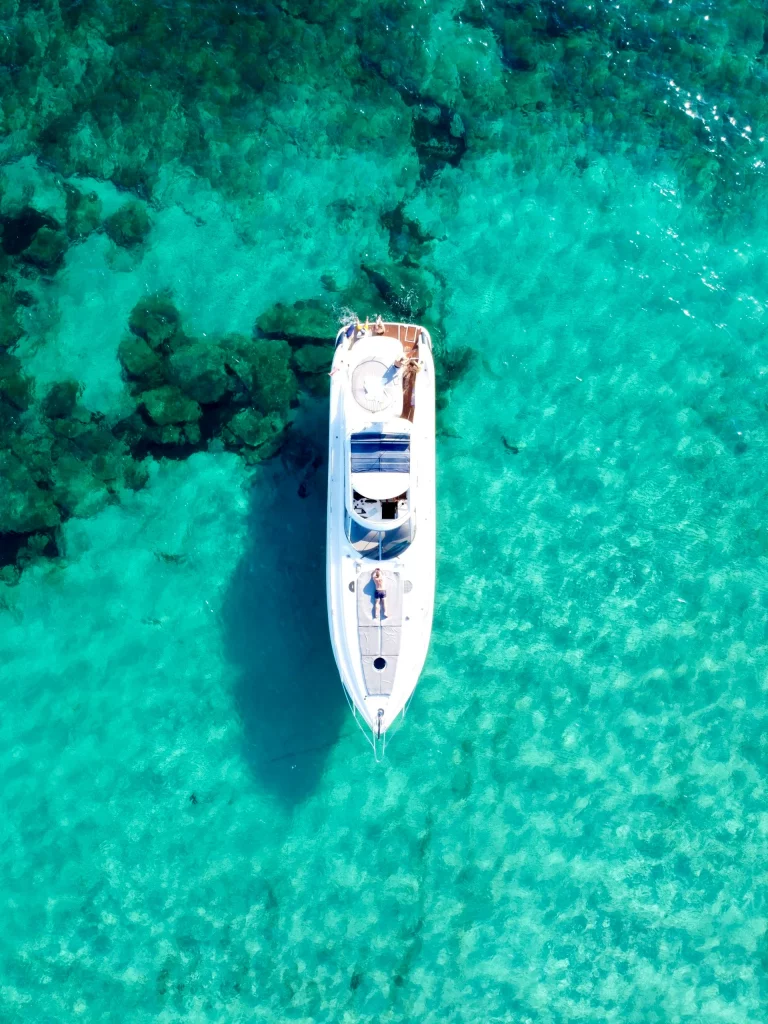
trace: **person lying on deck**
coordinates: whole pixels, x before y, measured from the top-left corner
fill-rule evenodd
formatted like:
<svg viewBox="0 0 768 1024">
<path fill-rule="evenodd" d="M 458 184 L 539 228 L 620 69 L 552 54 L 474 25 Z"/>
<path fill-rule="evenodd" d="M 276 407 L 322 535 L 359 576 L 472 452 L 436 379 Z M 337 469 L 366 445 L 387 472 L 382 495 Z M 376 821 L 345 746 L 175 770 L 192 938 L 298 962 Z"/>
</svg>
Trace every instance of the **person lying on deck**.
<svg viewBox="0 0 768 1024">
<path fill-rule="evenodd" d="M 394 361 L 394 366 L 399 369 L 403 369 L 404 375 L 411 374 L 415 375 L 423 368 L 423 364 L 421 360 L 414 356 L 408 356 L 402 355 Z"/>
<path fill-rule="evenodd" d="M 404 355 L 395 360 L 394 365 L 399 371 L 402 371 L 402 383 L 404 390 L 411 389 L 411 406 L 415 406 L 415 379 L 418 374 L 424 367 L 423 361 L 413 356 L 406 358 Z"/>
<path fill-rule="evenodd" d="M 376 567 L 370 576 L 375 588 L 372 616 L 374 620 L 376 616 L 377 604 L 380 608 L 380 621 L 386 616 L 386 594 L 384 578 L 380 568 Z"/>
</svg>

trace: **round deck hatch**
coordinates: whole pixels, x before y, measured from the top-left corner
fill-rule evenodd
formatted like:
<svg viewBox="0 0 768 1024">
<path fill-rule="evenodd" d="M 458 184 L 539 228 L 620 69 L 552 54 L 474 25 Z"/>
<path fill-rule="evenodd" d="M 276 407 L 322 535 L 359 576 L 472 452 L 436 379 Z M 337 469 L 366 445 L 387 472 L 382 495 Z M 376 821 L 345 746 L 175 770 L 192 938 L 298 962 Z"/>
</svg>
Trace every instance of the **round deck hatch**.
<svg viewBox="0 0 768 1024">
<path fill-rule="evenodd" d="M 357 404 L 369 412 L 395 411 L 396 407 L 402 408 L 402 381 L 395 369 L 380 359 L 372 357 L 357 365 L 352 372 L 352 392 Z"/>
<path fill-rule="evenodd" d="M 378 671 L 383 671 L 387 663 L 385 658 L 381 657 L 377 657 L 373 663 L 373 667 Z"/>
</svg>

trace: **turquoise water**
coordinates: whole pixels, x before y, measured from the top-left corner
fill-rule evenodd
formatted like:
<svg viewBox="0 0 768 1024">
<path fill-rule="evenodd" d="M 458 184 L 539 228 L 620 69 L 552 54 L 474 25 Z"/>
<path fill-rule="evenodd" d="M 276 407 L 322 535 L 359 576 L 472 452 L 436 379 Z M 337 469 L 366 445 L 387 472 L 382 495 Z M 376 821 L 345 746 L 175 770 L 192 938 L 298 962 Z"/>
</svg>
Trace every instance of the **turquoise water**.
<svg viewBox="0 0 768 1024">
<path fill-rule="evenodd" d="M 766 688 L 766 359 L 765 13 L 749 4 L 451 4 L 236 6 L 14 4 L 4 15 L 0 215 L 4 229 L 0 289 L 1 344 L 19 364 L 0 363 L 2 445 L 23 463 L 2 463 L 0 612 L 3 931 L 0 937 L 0 1018 L 11 1021 L 505 1022 L 762 1022 L 768 1013 Z M 327 638 L 324 589 L 323 355 L 275 306 L 307 300 L 329 339 L 345 310 L 411 312 L 432 329 L 443 374 L 438 446 L 439 580 L 431 654 L 407 718 L 377 766 L 345 705 Z M 221 350 L 275 316 L 294 356 L 254 354 L 252 392 L 279 427 L 280 454 L 233 439 L 231 417 L 247 399 L 206 399 L 199 442 L 130 419 L 158 380 L 128 379 L 119 353 L 133 311 L 157 292 L 170 296 L 196 349 L 162 341 L 163 368 Z M 44 396 L 64 378 L 79 382 L 79 401 L 55 416 Z M 46 221 L 16 250 L 31 210 Z M 93 196 L 75 216 L 68 187 Z M 30 379 L 26 408 L 15 372 Z M 108 220 L 135 203 L 132 222 Z"/>
</svg>

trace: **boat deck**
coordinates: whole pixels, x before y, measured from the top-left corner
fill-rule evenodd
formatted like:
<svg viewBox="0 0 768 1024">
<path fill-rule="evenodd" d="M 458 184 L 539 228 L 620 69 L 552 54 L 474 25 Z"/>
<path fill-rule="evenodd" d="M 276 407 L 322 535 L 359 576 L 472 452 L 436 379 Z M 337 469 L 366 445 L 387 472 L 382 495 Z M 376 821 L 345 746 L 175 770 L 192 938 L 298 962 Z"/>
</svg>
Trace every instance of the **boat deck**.
<svg viewBox="0 0 768 1024">
<path fill-rule="evenodd" d="M 402 346 L 405 358 L 418 357 L 419 352 L 418 341 L 420 329 L 418 325 L 389 322 L 384 322 L 384 329 L 383 336 L 397 339 Z M 415 409 L 415 382 L 417 374 L 413 373 L 403 375 L 403 401 L 401 417 L 413 423 Z"/>
<path fill-rule="evenodd" d="M 373 618 L 375 587 L 370 571 L 359 572 L 355 585 L 357 600 L 358 633 L 366 690 L 369 695 L 390 696 L 394 683 L 401 643 L 402 625 L 403 583 L 399 573 L 383 570 L 386 595 L 386 614 L 384 619 Z"/>
</svg>

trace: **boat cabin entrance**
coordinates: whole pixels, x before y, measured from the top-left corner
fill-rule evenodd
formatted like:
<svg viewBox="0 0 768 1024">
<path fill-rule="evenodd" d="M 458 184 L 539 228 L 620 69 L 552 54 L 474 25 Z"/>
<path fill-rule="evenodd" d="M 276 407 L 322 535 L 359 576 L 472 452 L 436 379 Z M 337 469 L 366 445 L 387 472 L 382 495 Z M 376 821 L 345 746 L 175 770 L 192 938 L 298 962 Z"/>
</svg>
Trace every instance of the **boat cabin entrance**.
<svg viewBox="0 0 768 1024">
<path fill-rule="evenodd" d="M 410 485 L 411 457 L 411 436 L 406 433 L 382 432 L 359 432 L 351 435 L 349 445 L 349 472 L 347 494 L 346 531 L 349 541 L 362 556 L 382 559 L 391 558 L 402 552 L 413 540 L 412 507 Z"/>
<path fill-rule="evenodd" d="M 409 490 L 392 498 L 377 500 L 367 497 L 353 489 L 353 509 L 358 516 L 373 525 L 379 522 L 390 522 L 395 520 L 407 518 L 409 511 Z"/>
</svg>

